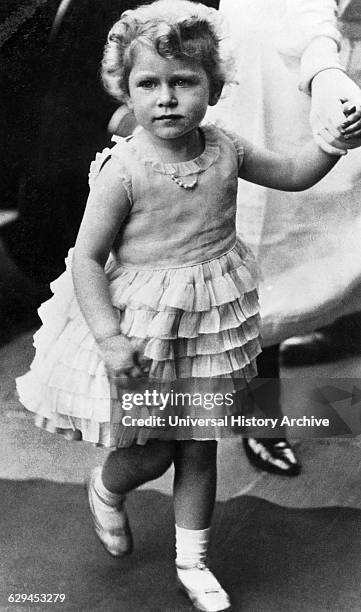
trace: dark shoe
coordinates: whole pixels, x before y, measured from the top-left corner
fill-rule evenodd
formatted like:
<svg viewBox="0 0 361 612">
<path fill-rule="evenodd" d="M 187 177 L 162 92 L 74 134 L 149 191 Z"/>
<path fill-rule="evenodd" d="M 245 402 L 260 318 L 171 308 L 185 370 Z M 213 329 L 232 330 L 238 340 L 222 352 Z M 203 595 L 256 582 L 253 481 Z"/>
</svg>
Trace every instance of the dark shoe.
<svg viewBox="0 0 361 612">
<path fill-rule="evenodd" d="M 339 348 L 334 343 L 332 338 L 326 333 L 322 331 L 318 331 L 301 336 L 296 336 L 288 339 L 280 345 L 280 356 L 282 365 L 291 367 L 295 366 L 312 365 L 318 363 L 326 363 L 339 358 Z"/>
<path fill-rule="evenodd" d="M 337 360 L 353 355 L 361 353 L 361 316 L 359 312 L 354 314 L 345 316 L 339 319 L 332 324 L 321 328 L 312 333 L 287 339 L 280 347 L 280 356 L 282 365 L 291 367 L 295 366 L 312 365 L 318 363 L 325 363 Z"/>
<path fill-rule="evenodd" d="M 300 472 L 301 466 L 291 446 L 285 438 L 257 438 L 243 438 L 243 445 L 248 459 L 254 466 L 264 471 L 289 476 L 297 476 Z"/>
</svg>

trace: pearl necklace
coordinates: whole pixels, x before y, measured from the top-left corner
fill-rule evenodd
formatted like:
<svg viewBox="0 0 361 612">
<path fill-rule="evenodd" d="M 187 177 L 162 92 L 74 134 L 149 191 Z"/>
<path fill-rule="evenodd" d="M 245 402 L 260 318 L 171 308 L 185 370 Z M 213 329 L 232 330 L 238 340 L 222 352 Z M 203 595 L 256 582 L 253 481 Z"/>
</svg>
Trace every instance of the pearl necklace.
<svg viewBox="0 0 361 612">
<path fill-rule="evenodd" d="M 173 180 L 178 186 L 187 190 L 193 189 L 197 184 L 198 182 L 198 177 L 197 177 L 190 183 L 185 183 L 174 173 L 170 175 L 171 180 Z"/>
<path fill-rule="evenodd" d="M 186 190 L 190 190 L 195 188 L 198 182 L 198 176 L 192 181 L 190 183 L 186 183 L 182 181 L 176 173 L 177 172 L 173 171 L 172 174 L 168 175 L 173 182 L 181 188 L 185 189 Z M 153 147 L 157 155 L 164 165 L 164 161 L 161 154 L 160 153 L 154 143 L 153 142 Z"/>
</svg>

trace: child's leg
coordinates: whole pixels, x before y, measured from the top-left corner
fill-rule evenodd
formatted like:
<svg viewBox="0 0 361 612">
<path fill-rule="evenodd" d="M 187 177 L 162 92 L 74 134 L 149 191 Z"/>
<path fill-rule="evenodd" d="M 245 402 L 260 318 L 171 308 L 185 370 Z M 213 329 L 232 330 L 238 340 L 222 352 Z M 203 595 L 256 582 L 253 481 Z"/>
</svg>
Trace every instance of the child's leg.
<svg viewBox="0 0 361 612">
<path fill-rule="evenodd" d="M 217 443 L 213 441 L 198 441 L 190 440 L 176 443 L 175 459 L 174 502 L 176 525 L 176 561 L 177 573 L 180 585 L 191 600 L 196 608 L 207 612 L 219 612 L 230 608 L 230 602 L 227 594 L 207 567 L 206 562 L 211 520 L 215 501 L 217 469 Z"/>
<path fill-rule="evenodd" d="M 102 481 L 105 488 L 112 493 L 117 494 L 124 494 L 146 482 L 158 478 L 169 468 L 173 461 L 174 457 L 174 442 L 150 441 L 143 446 L 135 445 L 128 448 L 120 448 L 110 453 L 107 458 L 103 466 L 102 473 Z"/>
<path fill-rule="evenodd" d="M 175 457 L 174 462 L 175 467 L 174 490 L 174 506 L 176 525 L 181 528 L 196 530 L 201 530 L 209 528 L 214 506 L 216 491 L 217 469 L 217 441 L 201 441 L 189 440 L 176 443 Z"/>
<path fill-rule="evenodd" d="M 153 441 L 148 443 L 144 446 L 135 445 L 128 448 L 118 449 L 110 454 L 105 462 L 103 468 L 96 468 L 92 473 L 88 485 L 88 498 L 96 532 L 107 551 L 113 556 L 122 556 L 131 552 L 133 547 L 132 537 L 126 511 L 124 506 L 125 494 L 132 489 L 163 474 L 172 463 L 174 455 L 174 443 Z"/>
</svg>

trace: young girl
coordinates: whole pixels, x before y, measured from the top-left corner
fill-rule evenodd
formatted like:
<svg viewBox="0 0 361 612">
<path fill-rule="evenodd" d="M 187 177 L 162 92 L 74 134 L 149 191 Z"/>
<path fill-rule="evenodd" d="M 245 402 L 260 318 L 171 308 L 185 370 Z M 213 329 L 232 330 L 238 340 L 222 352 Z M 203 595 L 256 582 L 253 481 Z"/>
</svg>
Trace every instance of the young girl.
<svg viewBox="0 0 361 612">
<path fill-rule="evenodd" d="M 39 309 L 44 324 L 35 336 L 36 355 L 29 373 L 17 381 L 20 397 L 25 406 L 37 414 L 37 423 L 48 430 L 66 433 L 73 429 L 81 438 L 113 449 L 102 467 L 93 472 L 88 484 L 89 504 L 98 536 L 111 556 L 121 556 L 132 551 L 132 538 L 124 503 L 127 492 L 161 475 L 174 463 L 174 507 L 176 528 L 176 570 L 179 583 L 198 610 L 217 611 L 229 609 L 230 599 L 206 565 L 211 518 L 215 499 L 217 439 L 229 432 L 227 418 L 202 423 L 193 416 L 228 416 L 237 412 L 232 393 L 241 392 L 256 373 L 255 360 L 260 350 L 256 268 L 253 257 L 235 234 L 236 197 L 238 177 L 272 188 L 293 191 L 308 188 L 326 174 L 337 160 L 310 142 L 292 160 L 255 147 L 238 136 L 202 122 L 208 106 L 217 104 L 224 84 L 231 80 L 233 69 L 215 10 L 183 0 L 162 0 L 124 14 L 110 31 L 102 65 L 102 78 L 108 91 L 132 110 L 139 127 L 130 139 L 116 138 L 116 145 L 97 156 L 90 173 L 90 195 L 71 261 L 64 275 L 53 284 L 54 297 Z M 173 402 L 177 389 L 183 399 L 201 394 L 205 401 Z M 186 427 L 177 422 L 177 416 L 189 418 Z"/>
</svg>

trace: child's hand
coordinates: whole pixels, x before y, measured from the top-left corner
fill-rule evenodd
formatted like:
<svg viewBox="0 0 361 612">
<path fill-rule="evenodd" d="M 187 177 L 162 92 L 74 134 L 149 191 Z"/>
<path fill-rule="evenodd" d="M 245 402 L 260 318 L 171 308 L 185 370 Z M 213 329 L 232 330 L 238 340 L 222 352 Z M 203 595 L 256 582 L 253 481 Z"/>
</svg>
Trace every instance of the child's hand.
<svg viewBox="0 0 361 612">
<path fill-rule="evenodd" d="M 345 116 L 345 119 L 341 127 L 341 133 L 343 137 L 346 142 L 348 148 L 353 148 L 357 147 L 361 145 L 361 109 L 356 107 L 355 105 L 348 101 L 345 101 L 342 106 L 343 112 Z"/>
<path fill-rule="evenodd" d="M 354 148 L 360 144 L 355 134 L 346 139 L 344 135 L 348 132 L 342 132 L 357 120 L 353 112 L 347 118 L 344 113 L 350 112 L 353 106 L 357 116 L 361 108 L 361 89 L 343 71 L 331 68 L 320 72 L 312 79 L 312 89 L 310 122 L 315 141 L 326 153 L 338 155 L 346 154 L 348 149 Z M 354 124 L 355 131 L 360 129 Z"/>
<path fill-rule="evenodd" d="M 139 349 L 135 348 L 130 340 L 125 336 L 121 334 L 107 338 L 97 344 L 98 346 L 108 374 L 110 378 L 117 379 L 118 386 L 127 386 L 131 379 L 137 379 L 148 374 L 147 365 L 144 359 L 140 353 Z"/>
</svg>

